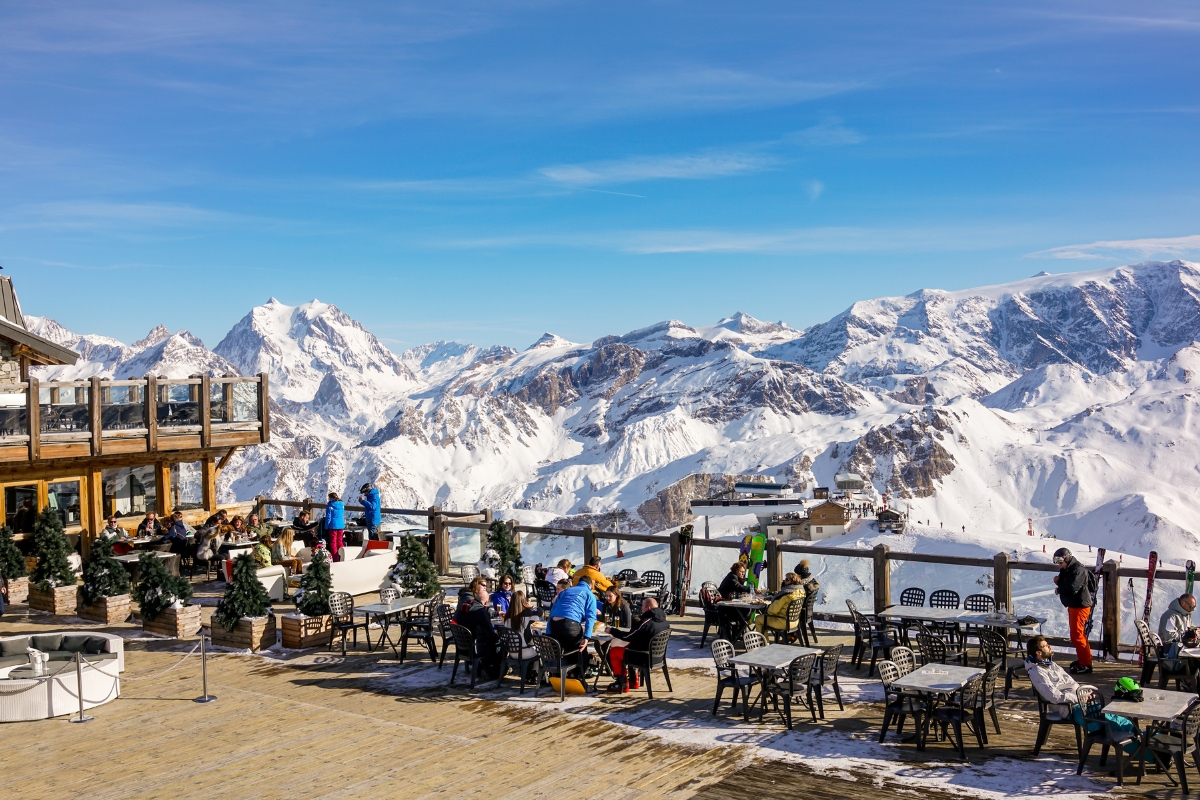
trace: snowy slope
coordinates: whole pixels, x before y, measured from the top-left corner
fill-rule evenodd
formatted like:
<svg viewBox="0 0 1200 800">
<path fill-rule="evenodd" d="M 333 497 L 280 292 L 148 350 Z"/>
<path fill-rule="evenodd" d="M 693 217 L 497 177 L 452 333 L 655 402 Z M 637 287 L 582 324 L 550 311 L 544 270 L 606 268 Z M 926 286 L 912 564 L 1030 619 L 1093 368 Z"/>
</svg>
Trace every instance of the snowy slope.
<svg viewBox="0 0 1200 800">
<path fill-rule="evenodd" d="M 914 516 L 957 531 L 960 537 L 1022 533 L 1031 517 L 1038 532 L 1135 553 L 1156 547 L 1170 559 L 1194 556 L 1200 513 L 1188 501 L 1200 482 L 1195 462 L 1200 330 L 1200 267 L 1176 260 L 1064 275 L 1042 275 L 1016 283 L 957 292 L 932 290 L 856 303 L 827 322 L 802 331 L 740 313 L 697 328 L 673 319 L 583 344 L 548 333 L 524 350 L 438 341 L 397 355 L 337 307 L 316 301 L 293 307 L 273 300 L 250 311 L 211 352 L 190 334 L 157 329 L 132 347 L 101 336 L 77 336 L 47 319 L 29 317 L 37 331 L 82 353 L 80 365 L 44 375 L 266 372 L 272 381 L 273 442 L 237 457 L 223 476 L 223 490 L 237 495 L 320 496 L 329 488 L 352 492 L 363 480 L 376 479 L 389 506 L 494 507 L 525 521 L 608 524 L 619 508 L 634 529 L 661 529 L 685 522 L 688 497 L 721 489 L 735 476 L 757 474 L 788 480 L 801 491 L 830 482 L 837 471 L 858 471 Z"/>
</svg>

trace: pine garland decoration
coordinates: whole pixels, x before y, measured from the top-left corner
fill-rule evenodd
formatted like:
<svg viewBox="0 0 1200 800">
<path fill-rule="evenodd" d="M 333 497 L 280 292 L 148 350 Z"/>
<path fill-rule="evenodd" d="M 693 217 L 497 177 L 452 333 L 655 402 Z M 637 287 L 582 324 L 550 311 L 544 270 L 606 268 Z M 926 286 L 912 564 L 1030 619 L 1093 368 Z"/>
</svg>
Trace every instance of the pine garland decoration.
<svg viewBox="0 0 1200 800">
<path fill-rule="evenodd" d="M 420 598 L 431 598 L 441 589 L 436 568 L 430 559 L 424 542 L 406 533 L 397 549 L 397 559 L 396 564 L 389 573 L 392 579 L 402 587 L 407 595 Z"/>
<path fill-rule="evenodd" d="M 241 618 L 265 617 L 270 611 L 270 600 L 266 590 L 257 577 L 257 567 L 251 554 L 243 554 L 234 559 L 232 573 L 233 580 L 226 588 L 224 596 L 217 606 L 212 618 L 213 624 L 219 623 L 228 631 L 233 631 Z"/>
<path fill-rule="evenodd" d="M 90 605 L 102 599 L 131 593 L 131 584 L 129 575 L 123 564 L 114 558 L 112 542 L 102 537 L 93 542 L 89 559 L 84 563 L 82 594 L 85 605 Z"/>
<path fill-rule="evenodd" d="M 510 524 L 500 520 L 496 520 L 490 525 L 488 533 L 488 549 L 493 550 L 496 557 L 490 566 L 495 567 L 497 578 L 502 578 L 506 575 L 513 577 L 515 583 L 519 578 L 521 569 L 523 565 L 518 547 L 514 541 Z"/>
<path fill-rule="evenodd" d="M 2 526 L 0 530 L 0 576 L 7 580 L 24 577 L 28 574 L 24 558 L 16 544 L 13 538 L 13 530 L 8 526 Z"/>
<path fill-rule="evenodd" d="M 332 582 L 329 557 L 323 547 L 313 551 L 311 563 L 301 579 L 301 585 L 297 602 L 297 611 L 306 616 L 321 616 L 330 614 L 329 601 Z"/>
<path fill-rule="evenodd" d="M 64 535 L 62 517 L 57 510 L 47 507 L 39 515 L 34 525 L 35 547 L 38 563 L 31 576 L 31 581 L 40 591 L 48 591 L 56 587 L 74 585 L 76 581 L 76 574 L 68 560 L 71 549 L 68 541 Z"/>
<path fill-rule="evenodd" d="M 141 579 L 135 591 L 135 598 L 139 604 L 141 615 L 144 621 L 152 622 L 178 601 L 187 606 L 192 596 L 191 583 L 186 578 L 170 575 L 161 559 L 151 552 L 144 552 L 139 555 L 139 563 Z"/>
</svg>

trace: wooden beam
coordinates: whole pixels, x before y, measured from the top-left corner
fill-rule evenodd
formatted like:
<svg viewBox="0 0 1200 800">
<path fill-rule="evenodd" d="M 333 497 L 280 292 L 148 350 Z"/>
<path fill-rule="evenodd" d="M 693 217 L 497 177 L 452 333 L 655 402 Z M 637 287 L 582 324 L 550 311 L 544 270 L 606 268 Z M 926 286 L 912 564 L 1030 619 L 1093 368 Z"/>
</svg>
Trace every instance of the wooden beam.
<svg viewBox="0 0 1200 800">
<path fill-rule="evenodd" d="M 202 447 L 211 447 L 211 414 L 210 410 L 211 398 L 210 376 L 201 374 L 199 405 L 199 411 L 202 429 L 201 438 Z"/>
<path fill-rule="evenodd" d="M 1102 622 L 1103 638 L 1105 653 L 1115 655 L 1119 652 L 1120 644 L 1121 611 L 1120 596 L 1120 580 L 1118 576 L 1119 563 L 1109 558 L 1102 566 L 1103 583 Z"/>
<path fill-rule="evenodd" d="M 879 613 L 891 605 L 890 569 L 888 562 L 889 547 L 880 543 L 872 549 L 873 565 L 873 589 L 875 613 Z"/>
<path fill-rule="evenodd" d="M 145 403 L 146 424 L 148 429 L 147 444 L 148 451 L 152 453 L 158 451 L 158 440 L 157 411 L 158 395 L 157 380 L 155 376 L 151 375 L 147 377 L 147 385 Z"/>
<path fill-rule="evenodd" d="M 92 376 L 89 391 L 89 419 L 92 436 L 92 456 L 102 455 L 103 447 L 102 414 L 101 415 L 103 396 L 102 397 L 101 379 L 97 376 Z"/>
<path fill-rule="evenodd" d="M 39 381 L 31 376 L 28 380 L 27 407 L 27 415 L 29 439 L 29 457 L 32 462 L 40 458 L 40 392 Z"/>
<path fill-rule="evenodd" d="M 226 467 L 231 457 L 241 448 L 237 447 L 231 447 L 220 459 L 215 468 L 216 474 L 219 477 L 220 472 Z"/>
<path fill-rule="evenodd" d="M 91 470 L 84 478 L 82 487 L 83 503 L 83 517 L 81 521 L 83 528 L 81 543 L 84 559 L 89 557 L 91 544 L 103 529 L 104 525 L 103 494 L 102 472 L 98 470 Z"/>
<path fill-rule="evenodd" d="M 1007 553 L 1000 552 L 994 556 L 993 597 L 997 606 L 1004 605 L 1011 613 L 1012 609 L 1012 594 L 1011 571 L 1009 567 L 1009 558 Z"/>
<path fill-rule="evenodd" d="M 169 503 L 170 497 L 170 463 L 165 461 L 158 461 L 155 465 L 156 499 L 155 503 L 156 511 L 160 517 L 165 517 L 170 511 Z"/>
<path fill-rule="evenodd" d="M 269 379 L 266 372 L 259 373 L 258 396 L 258 405 L 259 419 L 261 423 L 260 432 L 260 441 L 263 443 L 269 442 L 270 438 L 269 384 Z"/>
<path fill-rule="evenodd" d="M 211 457 L 207 457 L 201 460 L 202 474 L 202 506 L 211 513 L 215 513 L 217 506 L 217 495 L 216 486 L 218 474 L 217 465 Z"/>
</svg>

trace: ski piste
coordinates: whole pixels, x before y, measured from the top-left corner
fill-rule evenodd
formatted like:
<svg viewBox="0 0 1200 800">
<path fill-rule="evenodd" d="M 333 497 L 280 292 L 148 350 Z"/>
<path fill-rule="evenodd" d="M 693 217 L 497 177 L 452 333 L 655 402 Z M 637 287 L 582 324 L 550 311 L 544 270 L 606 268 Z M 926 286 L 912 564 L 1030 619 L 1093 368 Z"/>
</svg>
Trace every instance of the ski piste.
<svg viewBox="0 0 1200 800">
<path fill-rule="evenodd" d="M 675 597 L 671 611 L 679 616 L 685 615 L 688 595 L 690 588 L 691 577 L 692 545 L 694 530 L 692 525 L 685 525 L 680 528 L 679 535 L 679 562 L 677 566 L 678 584 L 674 587 Z"/>
<path fill-rule="evenodd" d="M 1098 598 L 1100 592 L 1095 592 L 1092 596 L 1092 600 L 1091 609 L 1085 624 L 1085 638 L 1089 640 L 1094 626 L 1094 613 Z M 1100 547 L 1097 551 L 1097 558 L 1094 570 L 1094 575 L 1097 576 L 1097 584 L 1099 584 L 1099 577 L 1101 574 L 1106 550 Z"/>
<path fill-rule="evenodd" d="M 1151 551 L 1147 569 L 1147 586 L 1145 600 L 1143 607 L 1142 620 L 1146 625 L 1149 625 L 1152 611 L 1152 594 L 1158 558 L 1157 551 Z M 1143 663 L 1145 656 L 1144 647 L 1139 659 L 1139 666 Z"/>
</svg>

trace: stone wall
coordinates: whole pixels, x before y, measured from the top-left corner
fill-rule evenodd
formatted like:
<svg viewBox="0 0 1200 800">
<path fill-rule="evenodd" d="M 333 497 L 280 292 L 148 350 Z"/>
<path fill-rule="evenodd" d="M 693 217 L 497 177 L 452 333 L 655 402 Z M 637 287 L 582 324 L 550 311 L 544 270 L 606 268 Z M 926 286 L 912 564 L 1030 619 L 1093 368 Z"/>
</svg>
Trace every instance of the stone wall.
<svg viewBox="0 0 1200 800">
<path fill-rule="evenodd" d="M 11 343 L 0 341 L 0 385 L 8 384 L 19 383 L 21 379 L 19 361 L 13 356 Z"/>
</svg>

